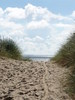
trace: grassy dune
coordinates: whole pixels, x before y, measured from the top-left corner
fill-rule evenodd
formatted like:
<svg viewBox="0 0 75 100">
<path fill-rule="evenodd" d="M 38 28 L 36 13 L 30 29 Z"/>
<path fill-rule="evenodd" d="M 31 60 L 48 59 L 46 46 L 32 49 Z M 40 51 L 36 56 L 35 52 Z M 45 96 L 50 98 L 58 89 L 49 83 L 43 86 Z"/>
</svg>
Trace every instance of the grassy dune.
<svg viewBox="0 0 75 100">
<path fill-rule="evenodd" d="M 71 67 L 71 74 L 68 79 L 68 94 L 69 92 L 70 96 L 73 96 L 71 97 L 75 100 L 75 34 L 74 32 L 70 38 L 68 38 L 68 39 L 66 43 L 67 44 L 64 44 L 58 52 L 52 59 L 53 60 L 57 63 L 63 66 L 67 67 Z"/>
<path fill-rule="evenodd" d="M 13 40 L 7 39 L 0 39 L 0 56 L 2 56 L 15 59 L 21 59 L 21 52 L 19 48 Z"/>
<path fill-rule="evenodd" d="M 14 41 L 10 39 L 0 39 L 0 56 L 14 59 L 19 60 L 30 61 L 30 59 L 28 58 L 23 57 L 20 49 Z"/>
</svg>

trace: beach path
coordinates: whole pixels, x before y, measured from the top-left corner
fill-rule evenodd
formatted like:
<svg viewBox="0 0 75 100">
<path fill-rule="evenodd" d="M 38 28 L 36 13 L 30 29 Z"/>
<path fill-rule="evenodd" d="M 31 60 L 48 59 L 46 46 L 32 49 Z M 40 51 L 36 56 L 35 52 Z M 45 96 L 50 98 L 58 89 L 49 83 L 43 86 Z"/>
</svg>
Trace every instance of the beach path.
<svg viewBox="0 0 75 100">
<path fill-rule="evenodd" d="M 68 71 L 68 69 L 67 68 L 63 68 L 52 62 L 39 62 L 35 61 L 37 62 L 32 61 L 28 62 L 30 61 L 21 61 L 15 60 L 4 58 L 0 58 L 0 100 L 71 100 L 71 99 L 68 95 L 64 90 L 62 87 L 62 79 L 65 83 Z"/>
</svg>

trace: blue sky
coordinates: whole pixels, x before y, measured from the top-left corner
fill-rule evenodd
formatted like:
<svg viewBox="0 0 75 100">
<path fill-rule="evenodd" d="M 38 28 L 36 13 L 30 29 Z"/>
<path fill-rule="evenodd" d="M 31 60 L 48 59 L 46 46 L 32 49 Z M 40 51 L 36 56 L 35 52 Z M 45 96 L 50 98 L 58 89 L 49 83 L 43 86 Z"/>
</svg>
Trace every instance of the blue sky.
<svg viewBox="0 0 75 100">
<path fill-rule="evenodd" d="M 63 0 L 0 0 L 0 6 L 4 9 L 8 7 L 8 6 L 11 7 L 22 7 L 22 8 L 29 3 L 31 3 L 31 4 L 39 6 L 46 7 L 53 12 L 57 13 L 61 13 L 65 15 L 70 14 L 74 9 L 75 11 L 75 0 L 65 0 L 67 1 Z"/>
<path fill-rule="evenodd" d="M 59 50 L 61 46 L 66 40 L 74 30 L 75 22 L 74 24 L 75 14 L 75 1 L 67 0 L 31 0 L 0 0 L 0 33 L 1 37 L 10 38 L 14 40 L 19 46 L 24 54 L 42 55 L 53 55 Z"/>
</svg>

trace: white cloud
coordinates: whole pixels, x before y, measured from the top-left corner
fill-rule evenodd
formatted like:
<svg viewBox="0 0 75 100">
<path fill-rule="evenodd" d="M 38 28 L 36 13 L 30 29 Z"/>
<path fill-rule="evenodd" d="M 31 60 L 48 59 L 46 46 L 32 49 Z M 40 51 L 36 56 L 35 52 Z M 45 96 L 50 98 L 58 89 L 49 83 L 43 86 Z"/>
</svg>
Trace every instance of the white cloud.
<svg viewBox="0 0 75 100">
<path fill-rule="evenodd" d="M 30 4 L 29 4 L 25 6 L 25 11 L 27 16 L 33 15 L 32 16 L 33 21 L 34 20 L 38 19 L 39 16 L 40 20 L 42 18 L 48 20 L 50 20 L 50 16 L 53 14 L 46 9 L 48 8 L 45 8 L 34 6 Z"/>
<path fill-rule="evenodd" d="M 0 8 L 0 16 L 4 15 L 2 14 L 4 13 L 2 8 Z"/>
<path fill-rule="evenodd" d="M 75 17 L 75 11 L 73 11 L 71 15 L 73 17 Z"/>
<path fill-rule="evenodd" d="M 25 17 L 25 10 L 22 8 L 13 8 L 10 7 L 6 8 L 6 10 L 4 12 L 7 18 L 12 19 L 12 18 L 17 19 L 24 19 Z"/>
<path fill-rule="evenodd" d="M 73 28 L 73 24 L 66 24 L 62 23 L 59 23 L 55 24 L 55 26 L 61 28 L 61 27 L 64 28 Z"/>
<path fill-rule="evenodd" d="M 43 8 L 39 6 L 40 7 L 35 6 L 31 4 L 29 4 L 25 6 L 25 15 L 27 16 L 31 16 L 32 18 L 32 20 L 38 20 L 38 18 L 43 19 L 47 21 L 50 21 L 51 19 L 64 20 L 71 20 L 71 18 L 63 16 L 60 14 L 55 14 L 50 11 L 46 8 Z"/>
<path fill-rule="evenodd" d="M 51 55 L 55 54 L 55 53 L 60 47 L 62 43 L 64 43 L 68 36 L 70 36 L 70 33 L 73 29 L 74 31 L 74 25 L 72 25 L 71 21 L 73 16 L 75 16 L 75 10 L 71 15 L 71 16 L 64 16 L 60 14 L 57 14 L 53 13 L 46 8 L 41 7 L 39 6 L 35 6 L 31 4 L 27 4 L 24 8 L 20 8 L 14 7 L 15 8 L 9 7 L 4 10 L 1 7 L 0 10 L 0 35 L 6 37 L 11 38 L 19 45 L 23 52 L 23 54 L 47 54 Z"/>
<path fill-rule="evenodd" d="M 17 29 L 18 30 L 19 29 L 23 29 L 23 25 L 15 23 L 16 22 L 5 20 L 2 18 L 0 20 L 0 25 L 2 28 L 6 28 Z"/>
<path fill-rule="evenodd" d="M 33 37 L 33 41 L 43 41 L 44 39 L 42 37 L 38 36 L 37 35 L 34 39 Z"/>
<path fill-rule="evenodd" d="M 53 14 L 52 18 L 62 21 L 63 20 L 67 21 L 65 20 L 71 20 L 71 18 L 63 16 L 60 14 Z"/>
<path fill-rule="evenodd" d="M 43 20 L 39 21 L 31 21 L 29 24 L 28 22 L 27 29 L 36 29 L 49 27 L 49 23 L 47 21 Z"/>
</svg>

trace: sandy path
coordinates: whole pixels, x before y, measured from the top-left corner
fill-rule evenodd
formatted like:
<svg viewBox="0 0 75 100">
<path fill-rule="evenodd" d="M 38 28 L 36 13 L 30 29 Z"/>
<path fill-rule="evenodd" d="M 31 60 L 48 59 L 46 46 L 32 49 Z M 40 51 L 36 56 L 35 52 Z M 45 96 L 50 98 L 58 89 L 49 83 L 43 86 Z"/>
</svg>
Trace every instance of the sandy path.
<svg viewBox="0 0 75 100">
<path fill-rule="evenodd" d="M 55 64 L 51 62 L 32 62 L 34 61 L 28 62 L 20 61 L 9 59 L 4 58 L 0 58 L 0 100 L 71 100 L 71 99 L 63 90 L 61 83 L 61 79 L 64 79 L 65 82 L 66 78 L 66 73 L 68 73 L 68 70 L 66 68 L 62 68 Z"/>
<path fill-rule="evenodd" d="M 47 100 L 49 94 L 48 93 L 48 87 L 46 83 L 46 78 L 48 75 L 48 70 L 46 66 L 45 62 L 43 62 L 43 66 L 45 70 L 45 73 L 43 77 L 43 81 L 45 93 L 45 95 L 42 100 Z"/>
<path fill-rule="evenodd" d="M 70 71 L 66 68 L 63 68 L 59 66 L 58 65 L 51 62 L 44 63 L 47 65 L 44 65 L 48 68 L 46 68 L 47 70 L 46 74 L 47 73 L 45 80 L 46 78 L 45 83 L 47 84 L 48 90 L 48 94 L 47 99 L 44 100 L 73 100 L 68 96 L 69 95 L 64 92 L 64 88 L 62 86 L 62 81 L 65 82 L 66 81 L 66 77 L 68 76 L 66 76 L 69 72 Z"/>
</svg>

